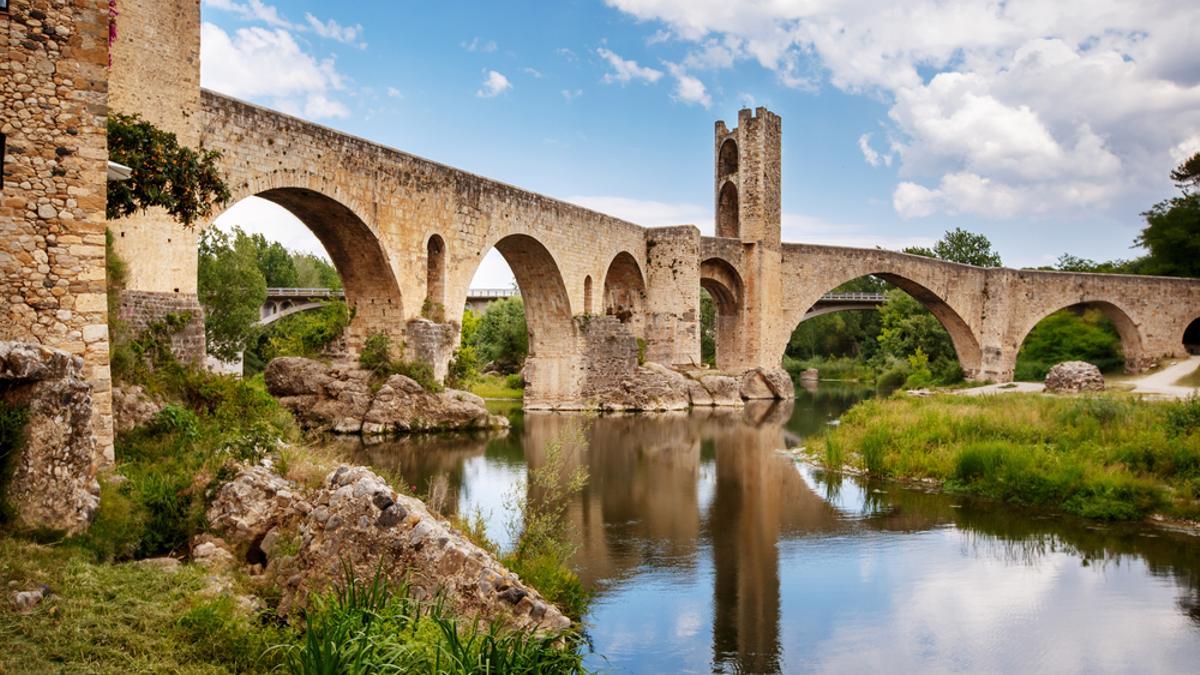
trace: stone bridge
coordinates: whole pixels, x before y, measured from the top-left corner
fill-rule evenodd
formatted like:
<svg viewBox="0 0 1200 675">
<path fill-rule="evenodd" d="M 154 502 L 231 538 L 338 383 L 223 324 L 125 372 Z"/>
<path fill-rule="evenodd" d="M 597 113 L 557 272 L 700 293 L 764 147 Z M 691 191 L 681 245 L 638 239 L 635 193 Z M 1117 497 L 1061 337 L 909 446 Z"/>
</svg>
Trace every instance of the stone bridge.
<svg viewBox="0 0 1200 675">
<path fill-rule="evenodd" d="M 704 237 L 695 226 L 648 228 L 478 176 L 206 90 L 201 95 L 201 143 L 221 153 L 235 201 L 254 194 L 285 207 L 306 224 L 322 242 L 344 280 L 346 298 L 355 311 L 348 342 L 353 350 L 370 332 L 383 331 L 443 373 L 457 341 L 457 322 L 468 299 L 470 282 L 486 252 L 494 246 L 512 267 L 525 302 L 530 335 L 527 400 L 534 408 L 576 404 L 601 385 L 589 363 L 622 333 L 644 340 L 647 360 L 679 366 L 699 365 L 698 294 L 703 286 L 717 302 L 718 368 L 729 371 L 778 366 L 792 330 L 802 319 L 822 313 L 822 297 L 843 283 L 871 274 L 899 287 L 927 306 L 948 330 L 969 379 L 1011 380 L 1019 344 L 1038 321 L 1057 310 L 1078 305 L 1096 306 L 1111 318 L 1120 332 L 1129 370 L 1141 370 L 1161 359 L 1185 354 L 1184 332 L 1200 315 L 1200 281 L 1192 280 L 979 268 L 887 251 L 780 242 L 780 118 L 764 109 L 740 111 L 736 129 L 717 122 L 714 149 L 716 237 Z"/>
<path fill-rule="evenodd" d="M 317 235 L 340 273 L 354 315 L 347 338 L 352 351 L 372 332 L 382 331 L 443 374 L 458 339 L 457 320 L 468 300 L 470 283 L 484 255 L 494 246 L 513 269 L 525 305 L 530 336 L 527 401 L 531 408 L 578 405 L 632 366 L 639 338 L 647 360 L 689 368 L 699 363 L 699 294 L 702 286 L 717 300 L 717 365 L 726 372 L 778 366 L 792 329 L 805 317 L 816 314 L 820 298 L 846 281 L 873 274 L 903 288 L 927 306 L 948 329 L 968 378 L 1010 380 L 1019 346 L 1034 324 L 1057 309 L 1083 304 L 1101 308 L 1117 325 L 1131 371 L 1185 352 L 1185 341 L 1200 344 L 1200 281 L 974 268 L 899 253 L 781 242 L 780 229 L 782 123 L 766 109 L 740 111 L 734 127 L 717 121 L 712 139 L 715 236 L 703 236 L 693 224 L 650 229 L 199 88 L 199 9 L 196 4 L 125 0 L 108 80 L 108 105 L 118 112 L 135 113 L 177 134 L 183 143 L 219 150 L 234 202 L 254 194 L 289 209 Z M 132 263 L 121 312 L 136 318 L 154 308 L 195 309 L 196 236 L 152 212 L 111 223 L 115 248 Z"/>
</svg>

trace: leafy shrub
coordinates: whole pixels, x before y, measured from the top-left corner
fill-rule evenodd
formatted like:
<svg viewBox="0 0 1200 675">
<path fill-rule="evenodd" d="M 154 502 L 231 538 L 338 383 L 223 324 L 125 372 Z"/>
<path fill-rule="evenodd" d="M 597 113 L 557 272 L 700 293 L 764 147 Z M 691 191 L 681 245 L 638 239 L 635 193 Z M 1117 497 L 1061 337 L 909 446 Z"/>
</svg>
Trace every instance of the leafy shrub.
<svg viewBox="0 0 1200 675">
<path fill-rule="evenodd" d="M 1166 419 L 1168 428 L 1173 435 L 1186 435 L 1200 428 L 1200 396 L 1194 395 L 1183 401 L 1170 404 L 1166 411 Z"/>
<path fill-rule="evenodd" d="M 523 375 L 520 373 L 516 373 L 505 376 L 505 386 L 511 389 L 523 389 L 525 385 Z"/>
<path fill-rule="evenodd" d="M 647 343 L 642 337 L 636 338 L 637 348 L 637 362 L 640 367 L 646 363 L 646 357 Z"/>
<path fill-rule="evenodd" d="M 162 434 L 177 433 L 185 437 L 193 437 L 198 433 L 199 421 L 196 415 L 189 410 L 174 404 L 167 404 L 148 422 L 148 431 L 153 434 Z"/>
<path fill-rule="evenodd" d="M 897 365 L 883 372 L 878 378 L 876 383 L 878 389 L 882 392 L 890 392 L 904 386 L 910 374 L 908 367 L 903 365 Z"/>
<path fill-rule="evenodd" d="M 360 365 L 374 374 L 377 383 L 380 383 L 388 377 L 397 374 L 406 376 L 420 384 L 426 391 L 439 392 L 443 387 L 434 376 L 432 366 L 426 362 L 410 361 L 393 357 L 391 338 L 384 333 L 376 332 L 368 336 L 359 357 Z M 404 346 L 401 345 L 399 351 L 404 352 Z"/>
<path fill-rule="evenodd" d="M 907 358 L 911 370 L 905 381 L 906 388 L 920 388 L 928 386 L 933 383 L 933 375 L 928 366 L 929 358 L 919 346 L 914 353 Z"/>
</svg>

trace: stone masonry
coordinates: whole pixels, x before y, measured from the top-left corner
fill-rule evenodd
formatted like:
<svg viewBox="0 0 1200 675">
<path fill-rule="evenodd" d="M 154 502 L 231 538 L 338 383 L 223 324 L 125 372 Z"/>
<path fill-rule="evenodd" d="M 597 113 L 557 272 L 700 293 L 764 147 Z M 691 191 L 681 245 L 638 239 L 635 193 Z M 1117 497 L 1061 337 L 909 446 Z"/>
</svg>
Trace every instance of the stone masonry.
<svg viewBox="0 0 1200 675">
<path fill-rule="evenodd" d="M 194 296 L 169 293 L 127 290 L 120 294 L 119 319 L 125 323 L 131 335 L 139 335 L 154 324 L 165 321 L 172 316 L 189 318 L 180 329 L 173 331 L 170 338 L 173 353 L 182 360 L 192 363 L 202 363 L 205 352 L 204 312 Z"/>
<path fill-rule="evenodd" d="M 83 357 L 83 375 L 93 386 L 94 427 L 99 455 L 111 462 L 112 430 L 105 274 L 106 99 L 107 83 L 107 3 L 102 0 L 25 0 L 10 3 L 8 13 L 0 12 L 0 133 L 4 134 L 3 186 L 0 190 L 0 290 L 4 299 L 4 320 L 0 322 L 0 339 L 34 343 Z"/>
</svg>

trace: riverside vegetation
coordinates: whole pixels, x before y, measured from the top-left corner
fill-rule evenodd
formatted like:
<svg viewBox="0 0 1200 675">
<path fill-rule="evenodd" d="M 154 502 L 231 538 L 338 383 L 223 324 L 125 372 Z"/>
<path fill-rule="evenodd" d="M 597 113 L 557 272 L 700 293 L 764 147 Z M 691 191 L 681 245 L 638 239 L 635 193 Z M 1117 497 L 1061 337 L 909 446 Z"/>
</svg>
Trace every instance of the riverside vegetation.
<svg viewBox="0 0 1200 675">
<path fill-rule="evenodd" d="M 289 414 L 266 392 L 261 376 L 240 379 L 208 373 L 176 361 L 170 351 L 170 334 L 184 319 L 156 324 L 136 337 L 117 321 L 112 324 L 114 377 L 118 385 L 138 385 L 165 406 L 147 423 L 119 435 L 115 444 L 116 469 L 101 476 L 101 506 L 89 532 L 69 539 L 43 532 L 20 532 L 0 527 L 0 577 L 23 588 L 45 585 L 52 592 L 28 614 L 0 608 L 0 633 L 5 636 L 0 665 L 1 671 L 174 672 L 249 672 L 275 670 L 310 673 L 399 671 L 436 672 L 581 672 L 578 634 L 553 637 L 505 630 L 450 614 L 437 599 L 420 601 L 378 580 L 345 577 L 325 594 L 311 596 L 303 619 L 275 614 L 278 592 L 237 571 L 215 590 L 211 573 L 199 564 L 142 563 L 145 558 L 186 557 L 192 538 L 206 531 L 205 509 L 217 489 L 235 476 L 238 466 L 272 456 L 282 474 L 322 475 L 341 459 L 305 442 Z M 584 614 L 589 596 L 566 563 L 573 550 L 563 543 L 561 511 L 554 497 L 513 502 L 524 525 L 503 562 L 577 620 Z M 20 440 L 20 411 L 3 410 L 0 454 L 7 454 Z M 110 254 L 110 295 L 119 294 L 123 265 Z M 247 610 L 234 597 L 251 592 L 266 601 L 263 609 Z M 479 541 L 483 531 L 478 527 L 466 533 Z M 403 490 L 404 480 L 392 476 L 392 485 Z M 380 367 L 394 367 L 391 358 L 381 359 Z"/>
<path fill-rule="evenodd" d="M 1200 520 L 1200 397 L 1178 402 L 1155 402 L 1119 395 L 1056 397 L 1028 394 L 975 397 L 945 395 L 929 397 L 898 396 L 861 402 L 843 416 L 840 424 L 809 444 L 811 455 L 835 471 L 847 466 L 877 477 L 937 481 L 948 490 L 1027 506 L 1047 508 L 1101 520 L 1137 520 L 1157 513 L 1173 519 Z"/>
</svg>

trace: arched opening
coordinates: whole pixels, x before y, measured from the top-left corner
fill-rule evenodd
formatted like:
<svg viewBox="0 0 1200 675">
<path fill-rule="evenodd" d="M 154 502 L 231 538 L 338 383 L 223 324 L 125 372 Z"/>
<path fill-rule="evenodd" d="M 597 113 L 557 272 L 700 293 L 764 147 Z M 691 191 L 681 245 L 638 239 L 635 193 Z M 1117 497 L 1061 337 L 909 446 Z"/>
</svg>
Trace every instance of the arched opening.
<svg viewBox="0 0 1200 675">
<path fill-rule="evenodd" d="M 615 316 L 623 323 L 629 324 L 635 335 L 640 335 L 646 296 L 646 287 L 639 265 L 630 253 L 622 251 L 615 256 L 606 271 L 604 283 L 604 314 Z"/>
<path fill-rule="evenodd" d="M 426 290 L 426 297 L 422 310 L 422 315 L 434 321 L 441 322 L 445 321 L 445 286 L 446 270 L 445 259 L 446 247 L 444 241 L 440 235 L 434 234 L 428 240 L 426 250 Z"/>
<path fill-rule="evenodd" d="M 716 233 L 716 237 L 733 238 L 738 238 L 740 235 L 738 195 L 737 188 L 732 181 L 726 181 L 721 188 L 718 199 Z"/>
<path fill-rule="evenodd" d="M 589 315 L 593 313 L 593 284 L 591 275 L 586 275 L 584 281 L 584 312 Z"/>
<path fill-rule="evenodd" d="M 236 370 L 249 374 L 260 371 L 270 359 L 282 356 L 354 356 L 370 332 L 383 332 L 399 342 L 403 333 L 403 306 L 388 254 L 374 232 L 350 207 L 322 193 L 304 188 L 272 188 L 238 201 L 220 215 L 206 237 L 225 236 L 230 250 L 244 247 L 253 250 L 256 263 L 270 294 L 260 309 L 257 323 L 238 352 L 244 352 L 244 363 Z M 233 311 L 230 286 L 234 278 L 204 267 L 218 262 L 216 254 L 206 259 L 202 242 L 199 286 L 209 288 L 200 294 L 207 311 Z M 230 352 L 210 344 L 209 353 L 229 362 Z"/>
<path fill-rule="evenodd" d="M 819 379 L 872 382 L 886 391 L 901 386 L 916 387 L 952 383 L 977 372 L 981 362 L 981 350 L 970 328 L 958 313 L 936 294 L 923 285 L 904 277 L 882 272 L 852 279 L 826 292 L 808 309 L 792 332 L 784 351 L 783 366 L 797 382 L 803 380 L 805 371 L 816 370 Z"/>
<path fill-rule="evenodd" d="M 744 296 L 743 284 L 740 276 L 733 266 L 720 258 L 711 258 L 702 262 L 700 268 L 700 283 L 702 291 L 701 359 L 708 362 L 706 344 L 712 344 L 711 362 L 720 370 L 736 370 L 742 366 L 741 349 L 741 325 Z M 708 326 L 704 320 L 706 312 L 704 293 L 710 298 L 712 320 Z"/>
<path fill-rule="evenodd" d="M 526 408 L 547 407 L 571 399 L 576 381 L 572 369 L 576 352 L 573 312 L 566 286 L 554 257 L 536 238 L 522 234 L 513 234 L 499 239 L 483 258 L 471 282 L 472 289 L 514 283 L 519 291 L 491 299 L 476 316 L 464 317 L 463 346 L 471 348 L 478 361 L 477 381 L 484 389 L 468 384 L 462 386 L 484 393 L 487 388 L 503 387 L 509 396 L 523 396 Z M 585 295 L 590 284 L 585 279 Z M 523 386 L 524 392 L 514 391 Z"/>
<path fill-rule="evenodd" d="M 738 150 L 736 142 L 731 138 L 723 142 L 720 148 L 718 159 L 718 177 L 722 179 L 738 172 Z"/>
<path fill-rule="evenodd" d="M 1103 372 L 1135 371 L 1142 351 L 1140 335 L 1134 322 L 1122 309 L 1111 303 L 1102 301 L 1091 301 L 1071 305 L 1048 314 L 1026 330 L 1020 342 L 1014 367 L 1014 380 L 1041 381 L 1052 366 L 1065 361 L 1083 361 L 1094 364 Z"/>
<path fill-rule="evenodd" d="M 1183 338 L 1184 347 L 1189 354 L 1196 355 L 1200 355 L 1200 317 L 1190 323 L 1185 330 Z"/>
</svg>

